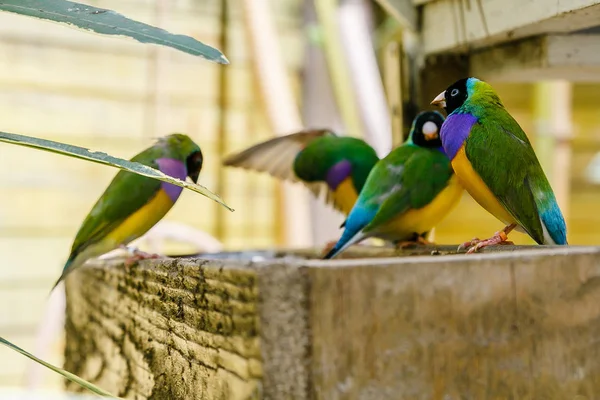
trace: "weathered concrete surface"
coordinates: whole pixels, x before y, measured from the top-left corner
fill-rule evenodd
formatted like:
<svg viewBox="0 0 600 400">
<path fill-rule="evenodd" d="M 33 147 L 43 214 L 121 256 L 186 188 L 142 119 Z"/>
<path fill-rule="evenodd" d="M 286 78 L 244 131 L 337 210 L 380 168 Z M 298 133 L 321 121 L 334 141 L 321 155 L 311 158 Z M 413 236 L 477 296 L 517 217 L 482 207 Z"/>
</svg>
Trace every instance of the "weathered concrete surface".
<svg viewBox="0 0 600 400">
<path fill-rule="evenodd" d="M 302 255 L 315 255 L 315 251 L 296 252 L 296 256 L 251 262 L 241 256 L 209 260 L 155 260 L 127 269 L 118 264 L 96 265 L 73 274 L 67 281 L 67 335 L 66 368 L 123 397 L 142 399 L 453 399 L 595 399 L 600 390 L 600 248 L 537 248 L 516 251 L 507 245 L 494 254 L 347 259 L 327 261 L 303 259 Z M 356 247 L 347 256 L 386 254 L 394 251 Z M 413 252 L 431 253 L 430 249 Z"/>
</svg>

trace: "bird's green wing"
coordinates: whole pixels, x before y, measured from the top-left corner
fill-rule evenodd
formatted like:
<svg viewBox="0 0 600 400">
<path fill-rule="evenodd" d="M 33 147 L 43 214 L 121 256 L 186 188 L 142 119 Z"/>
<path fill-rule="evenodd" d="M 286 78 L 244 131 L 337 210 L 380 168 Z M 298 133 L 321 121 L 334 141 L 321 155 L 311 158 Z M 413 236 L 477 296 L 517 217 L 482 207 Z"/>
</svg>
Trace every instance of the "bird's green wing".
<svg viewBox="0 0 600 400">
<path fill-rule="evenodd" d="M 267 173 L 276 178 L 289 181 L 302 183 L 306 187 L 318 198 L 325 196 L 326 203 L 333 203 L 333 198 L 325 183 L 321 182 L 307 182 L 300 179 L 296 174 L 293 167 L 296 156 L 311 142 L 316 139 L 328 135 L 336 136 L 334 133 L 326 129 L 311 129 L 283 136 L 273 138 L 269 140 L 259 143 L 241 152 L 229 156 L 223 161 L 223 165 L 261 172 Z"/>
<path fill-rule="evenodd" d="M 380 188 L 385 188 L 379 196 L 373 196 L 373 201 L 382 201 L 379 209 L 373 220 L 363 231 L 367 232 L 373 230 L 397 216 L 411 209 L 419 209 L 430 203 L 447 185 L 453 174 L 452 168 L 446 155 L 436 150 L 426 149 L 416 146 L 409 145 L 395 150 L 386 162 L 379 165 L 379 173 L 375 177 L 380 183 Z"/>
<path fill-rule="evenodd" d="M 155 179 L 145 177 L 125 171 L 119 171 L 115 177 L 93 207 L 80 227 L 73 244 L 70 259 L 82 251 L 91 244 L 99 241 L 131 215 L 142 207 L 160 190 L 161 182 Z M 150 148 L 131 159 L 157 169 L 156 157 L 154 148 Z"/>
<path fill-rule="evenodd" d="M 274 138 L 255 145 L 239 153 L 231 155 L 223 161 L 223 165 L 242 168 L 267 173 L 277 178 L 297 182 L 301 182 L 294 172 L 293 165 L 296 156 L 302 150 L 311 142 L 315 139 L 327 135 L 335 135 L 331 132 L 324 129 L 307 130 L 284 136 Z"/>
<path fill-rule="evenodd" d="M 533 239 L 540 243 L 544 243 L 544 235 L 533 187 L 543 192 L 552 191 L 540 164 L 526 135 L 518 124 L 505 109 L 494 110 L 493 118 L 488 117 L 472 126 L 470 135 L 467 139 L 465 146 L 466 155 L 473 168 L 489 188 L 498 200 Z"/>
</svg>

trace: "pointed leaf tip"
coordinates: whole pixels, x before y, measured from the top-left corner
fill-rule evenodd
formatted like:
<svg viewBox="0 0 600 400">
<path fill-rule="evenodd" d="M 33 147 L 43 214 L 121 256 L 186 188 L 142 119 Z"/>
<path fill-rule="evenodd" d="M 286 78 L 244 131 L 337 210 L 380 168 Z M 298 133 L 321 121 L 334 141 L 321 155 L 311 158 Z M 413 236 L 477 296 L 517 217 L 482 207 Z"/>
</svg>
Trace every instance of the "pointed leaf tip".
<svg viewBox="0 0 600 400">
<path fill-rule="evenodd" d="M 189 36 L 178 34 L 173 34 L 160 28 L 130 19 L 114 11 L 95 7 L 85 4 L 62 0 L 0 0 L 0 10 L 65 24 L 104 35 L 112 35 L 130 37 L 142 43 L 150 43 L 169 47 L 222 64 L 229 64 L 227 58 L 217 49 L 201 42 Z"/>
<path fill-rule="evenodd" d="M 85 160 L 117 168 L 179 186 L 191 190 L 204 196 L 218 203 L 233 212 L 235 210 L 230 207 L 217 195 L 212 192 L 204 186 L 174 178 L 146 165 L 112 156 L 103 152 L 91 150 L 81 147 L 39 138 L 3 132 L 0 132 L 0 141 L 51 152 Z"/>
</svg>

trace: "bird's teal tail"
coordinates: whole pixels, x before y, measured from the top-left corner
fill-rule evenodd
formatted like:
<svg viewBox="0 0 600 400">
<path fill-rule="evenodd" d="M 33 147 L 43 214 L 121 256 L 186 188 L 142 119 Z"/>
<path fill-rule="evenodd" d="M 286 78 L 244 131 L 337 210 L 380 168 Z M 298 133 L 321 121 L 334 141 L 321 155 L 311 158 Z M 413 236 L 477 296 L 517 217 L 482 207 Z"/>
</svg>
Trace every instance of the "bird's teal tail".
<svg viewBox="0 0 600 400">
<path fill-rule="evenodd" d="M 370 223 L 376 212 L 372 212 L 357 204 L 352 210 L 346 220 L 342 225 L 345 229 L 341 237 L 335 245 L 322 259 L 332 259 L 338 255 L 353 244 L 367 237 L 361 230 Z"/>
<path fill-rule="evenodd" d="M 566 230 L 566 222 L 555 199 L 548 208 L 540 213 L 540 217 L 546 231 L 544 236 L 545 244 L 567 245 Z"/>
</svg>

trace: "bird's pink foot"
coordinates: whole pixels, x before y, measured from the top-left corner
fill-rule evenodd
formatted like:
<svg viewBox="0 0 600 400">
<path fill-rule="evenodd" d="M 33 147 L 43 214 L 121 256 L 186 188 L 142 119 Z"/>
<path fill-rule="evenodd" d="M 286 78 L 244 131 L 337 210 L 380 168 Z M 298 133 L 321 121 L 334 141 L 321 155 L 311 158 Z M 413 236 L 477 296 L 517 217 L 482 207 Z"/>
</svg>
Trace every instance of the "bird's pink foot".
<svg viewBox="0 0 600 400">
<path fill-rule="evenodd" d="M 457 251 L 459 251 L 459 252 L 463 250 L 468 249 L 473 246 L 477 244 L 482 241 L 478 238 L 476 237 L 471 240 L 463 243 L 459 245 Z"/>
<path fill-rule="evenodd" d="M 324 256 L 329 253 L 329 251 L 336 245 L 337 241 L 331 241 L 327 243 L 322 251 L 322 256 Z"/>
<path fill-rule="evenodd" d="M 131 253 L 133 253 L 132 256 L 128 257 L 124 262 L 125 267 L 130 267 L 138 262 L 138 261 L 148 259 L 155 259 L 163 257 L 158 254 L 149 253 L 136 249 L 131 249 L 125 246 L 120 247 L 125 249 Z"/>
<path fill-rule="evenodd" d="M 517 226 L 513 224 L 506 227 L 500 231 L 495 233 L 492 237 L 488 239 L 482 240 L 475 238 L 468 242 L 462 243 L 458 248 L 458 252 L 464 249 L 468 249 L 466 254 L 472 254 L 485 247 L 492 245 L 514 245 L 513 241 L 508 241 L 508 237 L 507 234 Z"/>
</svg>

